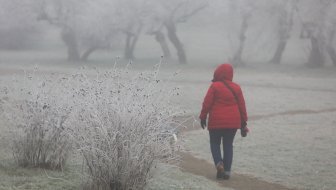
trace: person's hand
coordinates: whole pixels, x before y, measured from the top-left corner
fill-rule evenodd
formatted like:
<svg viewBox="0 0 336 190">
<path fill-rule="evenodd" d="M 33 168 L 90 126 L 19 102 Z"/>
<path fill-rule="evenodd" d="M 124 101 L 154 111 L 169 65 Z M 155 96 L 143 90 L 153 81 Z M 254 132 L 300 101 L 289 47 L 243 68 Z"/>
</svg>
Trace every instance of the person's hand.
<svg viewBox="0 0 336 190">
<path fill-rule="evenodd" d="M 204 130 L 206 126 L 206 120 L 201 120 L 201 126 Z"/>
<path fill-rule="evenodd" d="M 247 126 L 247 122 L 246 121 L 242 121 L 241 124 L 241 128 L 245 128 Z"/>
<path fill-rule="evenodd" d="M 246 121 L 242 121 L 241 126 L 241 135 L 242 137 L 246 137 L 248 132 L 249 132 L 249 129 L 247 127 L 247 122 Z"/>
</svg>

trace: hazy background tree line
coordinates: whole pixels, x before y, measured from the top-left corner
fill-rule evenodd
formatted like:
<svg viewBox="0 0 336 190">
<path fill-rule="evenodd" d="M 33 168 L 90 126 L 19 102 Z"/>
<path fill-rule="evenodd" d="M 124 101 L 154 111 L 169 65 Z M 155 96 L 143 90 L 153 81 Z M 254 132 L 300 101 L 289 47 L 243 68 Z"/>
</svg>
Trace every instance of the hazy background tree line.
<svg viewBox="0 0 336 190">
<path fill-rule="evenodd" d="M 145 36 L 150 36 L 157 44 L 166 59 L 177 58 L 178 62 L 182 64 L 188 63 L 188 53 L 185 49 L 183 36 L 179 27 L 187 22 L 204 26 L 205 35 L 211 35 L 211 30 L 221 30 L 222 35 L 220 40 L 224 40 L 223 49 L 223 53 L 228 53 L 224 48 L 229 49 L 229 60 L 237 66 L 250 62 L 244 58 L 244 52 L 251 48 L 255 52 L 267 52 L 268 56 L 264 56 L 263 62 L 274 64 L 281 64 L 288 44 L 292 41 L 302 44 L 298 50 L 305 52 L 306 60 L 302 64 L 312 67 L 320 67 L 328 63 L 336 65 L 335 39 L 336 21 L 334 14 L 336 10 L 336 0 L 210 0 L 94 0 L 0 0 L 0 51 L 13 51 L 34 49 L 43 40 L 42 36 L 49 30 L 56 30 L 60 33 L 59 40 L 63 43 L 67 53 L 64 57 L 73 62 L 79 62 L 88 61 L 91 54 L 101 50 L 113 51 L 117 49 L 123 51 L 123 57 L 127 60 L 136 60 L 136 51 L 144 47 L 139 46 L 138 41 Z M 203 51 L 208 51 L 206 46 Z M 194 30 L 188 30 L 190 34 Z M 203 39 L 193 39 L 198 41 Z"/>
</svg>

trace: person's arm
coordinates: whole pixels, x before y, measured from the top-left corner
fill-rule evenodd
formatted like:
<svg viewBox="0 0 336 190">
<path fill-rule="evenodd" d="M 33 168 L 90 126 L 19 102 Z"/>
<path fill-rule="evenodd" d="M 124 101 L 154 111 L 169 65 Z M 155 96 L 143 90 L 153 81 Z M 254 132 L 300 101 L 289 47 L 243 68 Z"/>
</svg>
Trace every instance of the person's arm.
<svg viewBox="0 0 336 190">
<path fill-rule="evenodd" d="M 240 109 L 242 116 L 243 121 L 245 121 L 245 123 L 248 119 L 246 108 L 245 100 L 242 92 L 241 88 L 239 88 L 238 97 L 238 105 Z"/>
<path fill-rule="evenodd" d="M 213 84 L 209 87 L 209 88 L 203 102 L 202 107 L 201 113 L 199 117 L 202 120 L 206 120 L 207 118 L 207 114 L 208 114 L 210 110 L 214 100 L 214 96 L 215 90 Z"/>
</svg>

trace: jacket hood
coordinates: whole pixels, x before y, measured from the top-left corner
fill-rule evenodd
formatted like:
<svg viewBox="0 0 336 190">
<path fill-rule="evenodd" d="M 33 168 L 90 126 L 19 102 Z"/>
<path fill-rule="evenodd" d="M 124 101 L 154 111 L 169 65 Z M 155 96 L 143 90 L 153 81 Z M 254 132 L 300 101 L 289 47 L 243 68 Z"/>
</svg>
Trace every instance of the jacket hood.
<svg viewBox="0 0 336 190">
<path fill-rule="evenodd" d="M 233 77 L 233 68 L 231 64 L 224 63 L 226 64 L 222 64 L 217 67 L 214 73 L 214 76 L 212 82 L 221 81 L 227 80 L 232 81 Z"/>
</svg>

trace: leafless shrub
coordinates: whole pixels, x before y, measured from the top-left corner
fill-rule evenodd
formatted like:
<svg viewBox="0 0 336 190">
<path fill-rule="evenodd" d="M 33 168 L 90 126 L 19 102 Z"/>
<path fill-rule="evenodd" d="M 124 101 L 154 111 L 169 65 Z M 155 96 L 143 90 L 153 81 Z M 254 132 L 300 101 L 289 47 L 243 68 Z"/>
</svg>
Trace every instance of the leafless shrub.
<svg viewBox="0 0 336 190">
<path fill-rule="evenodd" d="M 71 107 L 66 100 L 66 94 L 61 86 L 63 79 L 54 76 L 40 77 L 35 72 L 22 76 L 18 76 L 6 86 L 1 88 L 2 100 L 1 106 L 4 114 L 10 124 L 12 152 L 15 160 L 20 166 L 27 167 L 41 167 L 51 169 L 62 169 L 65 164 L 71 145 L 70 141 L 65 129 L 64 123 L 71 111 Z"/>
<path fill-rule="evenodd" d="M 159 162 L 168 162 L 176 160 L 175 149 L 176 133 L 178 124 L 174 119 L 182 113 L 176 107 L 171 105 L 170 98 L 178 93 L 178 88 L 169 87 L 168 83 L 158 79 L 159 64 L 153 71 L 136 73 L 129 69 L 115 69 L 101 73 L 97 71 L 92 75 L 91 71 L 86 69 L 81 70 L 76 74 L 68 76 L 56 76 L 40 77 L 36 74 L 25 74 L 21 79 L 17 78 L 9 85 L 2 88 L 1 106 L 11 124 L 13 135 L 12 141 L 14 158 L 20 166 L 41 167 L 56 169 L 62 169 L 66 160 L 73 142 L 83 156 L 83 161 L 86 180 L 85 186 L 90 189 L 115 190 L 144 189 L 151 176 L 151 169 Z"/>
<path fill-rule="evenodd" d="M 147 181 L 151 178 L 151 169 L 159 161 L 167 162 L 175 159 L 174 145 L 172 143 L 177 125 L 174 121 L 174 117 L 179 113 L 176 108 L 172 107 L 170 103 L 170 97 L 177 94 L 177 88 L 169 89 L 166 84 L 157 78 L 158 67 L 153 72 L 136 74 L 136 76 L 128 69 L 116 69 L 102 73 L 97 72 L 96 77 L 90 77 L 81 73 L 73 76 L 74 96 L 76 106 L 73 114 L 68 121 L 69 129 L 79 150 L 82 154 L 84 159 L 85 171 L 88 177 L 87 184 L 88 189 L 116 190 L 143 189 L 146 185 Z"/>
</svg>

